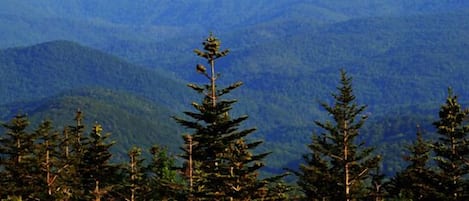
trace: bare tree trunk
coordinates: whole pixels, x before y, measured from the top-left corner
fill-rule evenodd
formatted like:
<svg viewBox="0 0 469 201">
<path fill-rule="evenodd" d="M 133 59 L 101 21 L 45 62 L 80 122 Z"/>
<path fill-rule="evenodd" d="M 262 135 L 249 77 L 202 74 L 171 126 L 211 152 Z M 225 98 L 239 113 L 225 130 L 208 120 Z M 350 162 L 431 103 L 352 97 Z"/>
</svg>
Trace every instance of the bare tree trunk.
<svg viewBox="0 0 469 201">
<path fill-rule="evenodd" d="M 48 189 L 48 195 L 52 195 L 52 183 L 53 183 L 50 170 L 50 159 L 49 146 L 49 142 L 47 139 L 45 143 L 46 147 L 46 159 L 45 163 L 46 169 L 46 178 Z"/>
<path fill-rule="evenodd" d="M 210 59 L 211 71 L 211 91 L 212 107 L 214 108 L 216 107 L 216 103 L 217 99 L 216 94 L 216 89 L 215 82 L 216 78 L 214 66 L 214 59 L 212 58 Z"/>
<path fill-rule="evenodd" d="M 99 182 L 97 179 L 95 182 L 95 188 L 94 192 L 95 196 L 95 200 L 93 201 L 100 201 L 101 199 L 101 193 L 99 187 Z"/>
<path fill-rule="evenodd" d="M 350 201 L 350 190 L 351 186 L 350 175 L 350 169 L 348 159 L 348 135 L 348 126 L 346 121 L 344 121 L 343 134 L 343 152 L 344 154 L 343 159 L 345 163 L 344 168 L 344 174 L 345 199 L 346 201 Z"/>
</svg>

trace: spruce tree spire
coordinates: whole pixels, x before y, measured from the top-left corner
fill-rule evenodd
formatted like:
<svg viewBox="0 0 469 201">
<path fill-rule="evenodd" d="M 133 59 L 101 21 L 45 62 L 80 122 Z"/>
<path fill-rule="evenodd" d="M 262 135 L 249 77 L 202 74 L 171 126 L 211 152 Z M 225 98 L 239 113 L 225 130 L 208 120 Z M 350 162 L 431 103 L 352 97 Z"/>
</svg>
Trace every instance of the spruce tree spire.
<svg viewBox="0 0 469 201">
<path fill-rule="evenodd" d="M 372 155 L 373 148 L 362 147 L 364 143 L 357 143 L 356 138 L 367 117 L 361 114 L 366 107 L 358 105 L 353 94 L 351 79 L 343 69 L 341 73 L 340 85 L 337 94 L 332 94 L 335 102 L 331 105 L 322 102 L 323 107 L 332 117 L 332 121 L 321 122 L 315 120 L 315 124 L 325 132 L 313 136 L 313 141 L 309 146 L 311 153 L 304 156 L 306 164 L 300 166 L 300 172 L 295 172 L 299 177 L 298 183 L 305 193 L 308 198 L 331 200 L 343 200 L 348 201 L 356 199 L 360 197 L 360 189 L 362 185 L 370 175 L 371 170 L 377 168 L 381 157 Z"/>
<path fill-rule="evenodd" d="M 196 64 L 196 71 L 206 76 L 210 80 L 211 86 L 211 93 L 209 96 L 211 100 L 212 108 L 216 106 L 217 97 L 216 90 L 216 86 L 215 82 L 218 76 L 215 73 L 215 60 L 224 56 L 228 55 L 229 51 L 228 49 L 220 51 L 221 41 L 214 37 L 212 32 L 209 36 L 203 43 L 205 52 L 195 48 L 194 52 L 199 56 L 205 58 L 210 66 L 211 72 L 209 75 L 206 71 L 206 67 L 201 64 Z"/>
<path fill-rule="evenodd" d="M 438 172 L 440 181 L 438 183 L 442 186 L 437 186 L 438 189 L 444 189 L 444 193 L 448 196 L 448 200 L 467 200 L 469 197 L 466 193 L 468 188 L 464 180 L 469 174 L 469 125 L 467 121 L 469 116 L 469 109 L 463 109 L 459 103 L 456 95 L 454 95 L 452 89 L 449 87 L 445 105 L 441 106 L 439 113 L 439 120 L 433 123 L 436 128 L 439 136 L 438 141 L 434 143 L 433 150 L 436 156 L 435 159 L 439 170 Z"/>
<path fill-rule="evenodd" d="M 215 82 L 219 76 L 215 71 L 215 60 L 227 55 L 230 50 L 220 50 L 221 42 L 211 33 L 203 43 L 203 50 L 193 50 L 197 55 L 205 59 L 210 66 L 210 72 L 207 72 L 207 68 L 201 64 L 196 64 L 196 71 L 206 77 L 210 83 L 204 85 L 190 84 L 188 86 L 204 97 L 200 103 L 192 102 L 195 112 L 184 112 L 191 120 L 175 117 L 176 122 L 191 130 L 193 134 L 185 135 L 186 147 L 182 148 L 185 152 L 183 157 L 186 161 L 186 170 L 190 184 L 187 197 L 194 200 L 200 199 L 205 200 L 254 200 L 262 196 L 269 182 L 258 180 L 258 171 L 264 164 L 260 161 L 269 154 L 253 154 L 251 150 L 255 149 L 261 142 L 248 142 L 244 138 L 256 130 L 255 128 L 243 129 L 238 128 L 249 117 L 245 115 L 238 117 L 233 117 L 228 114 L 236 100 L 221 99 L 226 94 L 242 85 L 240 81 L 223 88 L 218 88 Z"/>
</svg>

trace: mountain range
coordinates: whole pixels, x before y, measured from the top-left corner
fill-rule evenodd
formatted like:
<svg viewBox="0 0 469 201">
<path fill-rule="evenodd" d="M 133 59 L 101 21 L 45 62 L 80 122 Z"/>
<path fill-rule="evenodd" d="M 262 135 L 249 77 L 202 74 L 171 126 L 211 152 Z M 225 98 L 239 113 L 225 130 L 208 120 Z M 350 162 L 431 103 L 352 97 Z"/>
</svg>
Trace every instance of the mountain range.
<svg viewBox="0 0 469 201">
<path fill-rule="evenodd" d="M 1 47 L 0 56 L 0 84 L 2 119 L 6 120 L 19 112 L 27 112 L 36 122 L 48 117 L 60 123 L 65 119 L 73 120 L 73 112 L 78 108 L 84 111 L 90 121 L 101 121 L 123 146 L 116 149 L 121 153 L 134 144 L 149 146 L 152 142 L 169 146 L 175 154 L 181 143 L 180 136 L 184 131 L 169 118 L 190 109 L 190 102 L 201 99 L 184 86 L 190 82 L 204 82 L 193 70 L 199 61 L 193 52 L 211 31 L 222 40 L 222 48 L 229 48 L 232 52 L 217 64 L 217 70 L 221 72 L 220 85 L 227 85 L 240 79 L 245 85 L 230 95 L 239 100 L 234 113 L 250 115 L 247 127 L 256 126 L 259 130 L 253 137 L 266 140 L 261 150 L 274 151 L 267 164 L 277 168 L 295 164 L 305 151 L 314 128 L 313 121 L 327 119 L 326 113 L 319 107 L 319 102 L 329 102 L 339 80 L 339 69 L 345 69 L 353 78 L 354 87 L 359 103 L 368 105 L 367 113 L 370 117 L 363 139 L 369 144 L 379 147 L 377 151 L 385 156 L 385 171 L 391 173 L 401 166 L 402 145 L 413 139 L 417 123 L 431 133 L 431 124 L 437 117 L 438 106 L 443 103 L 448 87 L 453 87 L 463 102 L 469 100 L 468 88 L 469 40 L 469 5 L 466 1 L 432 2 L 420 0 L 410 1 L 325 1 L 238 1 L 165 1 L 138 3 L 129 0 L 64 2 L 51 0 L 39 1 L 26 0 L 2 3 L 0 10 Z"/>
</svg>

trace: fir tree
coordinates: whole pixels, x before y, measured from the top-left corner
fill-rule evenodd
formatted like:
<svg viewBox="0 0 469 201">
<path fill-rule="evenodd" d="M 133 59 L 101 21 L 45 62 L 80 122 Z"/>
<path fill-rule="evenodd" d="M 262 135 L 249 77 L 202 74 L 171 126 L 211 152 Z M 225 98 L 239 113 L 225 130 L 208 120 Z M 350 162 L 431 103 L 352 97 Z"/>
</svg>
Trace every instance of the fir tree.
<svg viewBox="0 0 469 201">
<path fill-rule="evenodd" d="M 441 106 L 439 113 L 439 120 L 434 123 L 439 137 L 437 142 L 434 143 L 433 150 L 435 153 L 435 158 L 438 169 L 438 191 L 443 192 L 446 196 L 445 200 L 469 200 L 468 190 L 465 184 L 467 176 L 469 172 L 469 140 L 468 136 L 469 130 L 469 126 L 467 122 L 469 110 L 463 109 L 459 103 L 456 94 L 455 96 L 450 88 L 445 104 Z"/>
<path fill-rule="evenodd" d="M 36 164 L 40 166 L 38 168 L 38 173 L 35 177 L 37 185 L 43 187 L 40 191 L 35 193 L 38 198 L 50 200 L 63 200 L 67 197 L 62 190 L 68 186 L 60 179 L 69 176 L 63 174 L 65 169 L 69 166 L 66 159 L 61 157 L 62 155 L 60 148 L 60 146 L 62 139 L 59 133 L 53 129 L 52 122 L 50 121 L 43 121 L 35 132 L 38 137 L 38 141 L 36 145 L 35 154 Z"/>
<path fill-rule="evenodd" d="M 369 176 L 371 170 L 377 167 L 381 157 L 372 155 L 373 149 L 364 147 L 364 143 L 357 143 L 356 138 L 359 134 L 360 129 L 366 120 L 366 116 L 361 114 L 364 110 L 366 106 L 360 106 L 356 103 L 351 84 L 351 78 L 347 77 L 346 73 L 342 69 L 341 74 L 341 80 L 338 94 L 333 94 L 334 102 L 333 106 L 325 103 L 321 104 L 324 108 L 333 118 L 333 122 L 329 121 L 323 122 L 315 121 L 315 125 L 325 131 L 313 137 L 313 142 L 308 146 L 312 153 L 305 156 L 305 164 L 300 166 L 300 171 L 296 173 L 299 177 L 298 183 L 305 193 L 308 199 L 319 200 L 350 200 L 363 199 L 361 194 L 365 181 Z"/>
<path fill-rule="evenodd" d="M 85 149 L 85 144 L 89 141 L 88 136 L 84 135 L 85 125 L 82 123 L 84 118 L 83 112 L 78 109 L 76 112 L 74 119 L 75 123 L 74 125 L 70 125 L 64 128 L 62 137 L 63 139 L 60 145 L 60 149 L 62 154 L 61 157 L 65 160 L 68 165 L 64 168 L 63 172 L 63 176 L 59 178 L 65 184 L 61 190 L 63 194 L 67 196 L 66 199 L 78 200 L 82 199 L 85 195 L 81 179 L 84 176 L 80 174 L 79 168 L 83 160 Z"/>
<path fill-rule="evenodd" d="M 268 154 L 254 154 L 250 151 L 257 147 L 262 142 L 246 142 L 245 137 L 254 132 L 255 128 L 245 129 L 239 129 L 240 125 L 248 118 L 247 116 L 233 117 L 229 114 L 236 100 L 222 99 L 224 95 L 241 86 L 242 82 L 237 82 L 225 88 L 218 88 L 215 81 L 220 77 L 215 71 L 215 61 L 227 55 L 229 50 L 220 50 L 221 42 L 211 34 L 203 43 L 204 50 L 195 50 L 196 54 L 206 60 L 210 66 L 208 72 L 206 67 L 201 64 L 196 65 L 196 70 L 208 79 L 210 83 L 203 85 L 189 84 L 189 87 L 204 96 L 201 103 L 191 103 L 196 112 L 184 112 L 193 120 L 187 120 L 180 118 L 175 118 L 177 122 L 194 132 L 190 135 L 191 145 L 190 153 L 187 148 L 184 157 L 191 164 L 187 165 L 190 183 L 189 192 L 189 199 L 200 200 L 200 199 L 219 200 L 254 200 L 263 196 L 262 192 L 268 183 L 258 180 L 258 171 L 264 164 L 260 161 Z"/>
<path fill-rule="evenodd" d="M 127 198 L 125 200 L 129 201 L 144 200 L 144 195 L 147 189 L 147 185 L 145 183 L 145 168 L 143 165 L 142 152 L 141 148 L 136 147 L 132 147 L 128 153 L 129 161 L 125 169 L 126 177 L 125 185 L 126 183 L 125 190 L 125 194 L 120 196 Z"/>
<path fill-rule="evenodd" d="M 81 182 L 84 193 L 86 199 L 89 200 L 99 201 L 103 198 L 111 195 L 111 191 L 115 184 L 114 179 L 118 178 L 117 167 L 109 162 L 112 155 L 109 149 L 114 143 L 106 142 L 110 135 L 108 134 L 103 134 L 101 125 L 95 124 L 90 135 L 89 141 L 84 144 L 84 148 L 83 157 L 78 167 L 79 174 L 81 177 Z"/>
<path fill-rule="evenodd" d="M 2 198 L 6 198 L 8 196 L 15 196 L 26 199 L 32 198 L 34 192 L 39 191 L 36 187 L 34 179 L 34 175 L 37 171 L 34 159 L 35 158 L 34 151 L 34 143 L 36 140 L 36 135 L 33 133 L 29 133 L 25 130 L 29 125 L 29 121 L 25 115 L 18 115 L 7 124 L 3 124 L 3 127 L 6 128 L 6 132 L 0 139 L 0 156 L 2 157 L 0 161 L 1 179 L 1 188 L 0 193 Z"/>
<path fill-rule="evenodd" d="M 437 189 L 434 188 L 436 174 L 428 165 L 431 155 L 431 144 L 423 138 L 422 133 L 419 128 L 416 139 L 412 146 L 407 147 L 410 153 L 409 155 L 403 158 L 410 163 L 403 171 L 397 173 L 390 181 L 387 187 L 390 197 L 398 199 L 425 200 L 433 200 L 435 199 L 440 200 L 442 196 Z"/>
<path fill-rule="evenodd" d="M 182 183 L 177 177 L 177 173 L 175 169 L 175 159 L 169 155 L 167 149 L 158 145 L 154 145 L 154 146 L 150 148 L 151 160 L 146 169 L 146 181 L 148 187 L 146 192 L 145 198 L 148 200 L 169 200 L 173 199 L 178 200 L 182 199 L 181 194 L 183 187 Z"/>
</svg>

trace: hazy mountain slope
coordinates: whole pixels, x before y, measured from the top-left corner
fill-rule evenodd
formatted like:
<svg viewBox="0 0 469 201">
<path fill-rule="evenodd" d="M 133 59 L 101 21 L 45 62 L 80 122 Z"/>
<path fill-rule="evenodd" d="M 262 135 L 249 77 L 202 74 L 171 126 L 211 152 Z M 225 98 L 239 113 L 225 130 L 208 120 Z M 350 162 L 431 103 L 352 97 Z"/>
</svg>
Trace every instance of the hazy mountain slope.
<svg viewBox="0 0 469 201">
<path fill-rule="evenodd" d="M 157 71 L 133 65 L 123 60 L 105 53 L 67 41 L 55 41 L 28 47 L 4 49 L 0 51 L 0 85 L 1 86 L 0 93 L 4 95 L 0 103 L 4 104 L 15 101 L 33 100 L 46 97 L 57 94 L 62 91 L 90 86 L 96 86 L 105 87 L 111 89 L 127 91 L 139 96 L 144 97 L 159 103 L 168 105 L 177 108 L 179 102 L 172 101 L 172 99 L 184 100 L 185 98 L 180 96 L 181 93 L 170 94 L 173 92 L 186 90 L 183 83 L 172 79 Z"/>
<path fill-rule="evenodd" d="M 86 132 L 90 132 L 91 126 L 96 122 L 102 125 L 105 131 L 112 133 L 111 138 L 117 142 L 112 151 L 117 154 L 115 159 L 123 159 L 126 155 L 128 150 L 135 145 L 145 149 L 150 148 L 153 144 L 157 144 L 167 146 L 173 153 L 178 150 L 182 143 L 181 132 L 177 125 L 171 118 L 173 114 L 169 107 L 158 105 L 148 100 L 142 99 L 129 94 L 129 93 L 100 88 L 90 88 L 90 87 L 67 91 L 54 96 L 29 102 L 22 103 L 8 104 L 0 106 L 1 116 L 2 121 L 7 121 L 15 115 L 19 113 L 26 113 L 32 124 L 31 128 L 35 129 L 39 122 L 47 119 L 52 121 L 57 130 L 62 130 L 64 125 L 74 125 L 75 112 L 79 109 L 83 112 Z"/>
<path fill-rule="evenodd" d="M 216 1 L 212 0 L 194 1 L 187 0 L 179 1 L 152 1 L 140 2 L 128 0 L 108 0 L 94 1 L 90 0 L 74 1 L 44 0 L 45 1 L 24 0 L 22 1 L 12 1 L 4 2 L 0 12 L 31 17 L 60 17 L 70 19 L 97 19 L 117 24 L 140 25 L 150 25 L 154 24 L 177 26 L 206 26 L 211 24 L 215 27 L 224 28 L 251 25 L 268 21 L 306 17 L 319 22 L 330 22 L 359 17 L 382 16 L 388 15 L 395 16 L 419 13 L 427 13 L 444 12 L 468 7 L 469 3 L 462 1 L 435 1 L 419 0 L 415 1 L 401 0 L 383 0 L 378 2 L 373 0 L 349 1 L 342 0 L 338 1 L 318 0 L 311 1 L 297 0 L 281 0 L 275 1 L 261 0 L 253 2 L 248 0 L 230 1 Z"/>
<path fill-rule="evenodd" d="M 421 13 L 431 13 L 446 12 L 469 7 L 469 3 L 464 1 L 453 1 L 447 2 L 419 0 L 418 1 L 394 0 L 376 1 L 372 0 L 352 1 L 340 1 L 318 0 L 313 1 L 293 0 L 282 0 L 274 1 L 262 0 L 253 2 L 249 0 L 231 1 L 216 1 L 212 0 L 194 1 L 151 1 L 111 0 L 91 1 L 93 0 L 72 1 L 46 0 L 42 1 L 25 0 L 21 1 L 5 1 L 0 4 L 0 27 L 2 38 L 0 47 L 10 47 L 24 45 L 29 45 L 52 40 L 71 40 L 95 47 L 104 48 L 117 42 L 138 41 L 155 42 L 180 37 L 187 37 L 211 31 L 226 32 L 272 22 L 307 21 L 317 24 L 322 24 L 374 16 L 397 16 Z"/>
<path fill-rule="evenodd" d="M 3 16 L 0 20 L 8 21 L 9 27 L 0 29 L 7 37 L 3 42 L 14 44 L 27 44 L 57 37 L 71 39 L 126 58 L 137 63 L 155 68 L 158 72 L 129 64 L 109 55 L 102 56 L 101 52 L 68 42 L 54 42 L 26 48 L 15 48 L 4 50 L 0 53 L 0 62 L 3 103 L 22 100 L 35 101 L 37 97 L 46 97 L 75 88 L 98 86 L 128 92 L 145 97 L 156 104 L 175 106 L 171 111 L 178 114 L 190 107 L 188 103 L 201 98 L 195 98 L 190 90 L 184 89 L 185 82 L 175 81 L 171 78 L 200 81 L 192 69 L 199 61 L 191 50 L 198 47 L 210 29 L 223 41 L 222 46 L 232 50 L 231 55 L 219 61 L 217 67 L 222 76 L 219 80 L 221 86 L 236 80 L 243 80 L 246 85 L 231 94 L 241 102 L 235 106 L 235 112 L 250 115 L 248 125 L 260 128 L 254 137 L 268 140 L 263 149 L 274 149 L 274 161 L 284 162 L 299 156 L 305 149 L 298 149 L 309 141 L 314 120 L 328 118 L 319 106 L 318 101 L 330 101 L 330 96 L 338 82 L 338 68 L 345 68 L 354 79 L 354 86 L 359 102 L 370 106 L 368 112 L 372 126 L 378 128 L 366 134 L 374 142 L 394 140 L 394 153 L 402 147 L 399 143 L 413 137 L 415 121 L 427 120 L 438 115 L 428 113 L 444 101 L 446 88 L 452 85 L 462 101 L 469 99 L 467 84 L 469 73 L 468 31 L 469 12 L 464 10 L 468 3 L 461 1 L 444 2 L 412 1 L 364 1 L 352 4 L 334 1 L 316 1 L 308 3 L 301 1 L 279 1 L 275 4 L 262 1 L 240 19 L 235 16 L 249 4 L 243 1 L 237 4 L 226 3 L 226 10 L 218 11 L 207 17 L 207 9 L 222 5 L 195 4 L 189 1 L 171 5 L 159 0 L 162 9 L 146 11 L 147 16 L 139 16 L 136 11 L 144 8 L 128 1 L 115 1 L 114 7 L 104 8 L 108 1 L 101 1 L 87 14 L 82 6 L 87 4 L 71 4 L 64 2 L 46 1 L 30 5 L 50 11 L 43 17 L 36 18 L 38 10 L 18 15 L 13 12 L 0 12 Z M 402 118 L 389 112 L 406 113 L 406 124 L 393 125 Z M 416 106 L 425 105 L 422 113 L 415 113 Z M 70 15 L 65 15 L 66 7 L 70 8 Z M 123 6 L 130 9 L 126 12 L 122 10 Z M 44 68 L 32 68 L 37 64 Z M 207 25 L 220 26 L 212 29 Z M 74 66 L 70 70 L 63 66 Z M 369 17 L 383 15 L 389 17 Z"/>
<path fill-rule="evenodd" d="M 283 145 L 267 142 L 284 156 L 297 151 L 297 142 L 308 140 L 313 121 L 327 114 L 319 109 L 319 101 L 330 101 L 330 93 L 335 91 L 338 81 L 338 72 L 340 68 L 345 68 L 354 79 L 354 87 L 359 102 L 370 106 L 367 111 L 370 116 L 370 126 L 380 129 L 367 129 L 368 142 L 372 142 L 381 147 L 393 147 L 393 151 L 388 150 L 389 161 L 394 163 L 400 156 L 401 143 L 407 141 L 414 136 L 416 124 L 430 125 L 429 119 L 436 119 L 437 112 L 429 113 L 443 103 L 449 86 L 453 87 L 463 102 L 469 100 L 469 89 L 467 84 L 469 77 L 469 41 L 467 37 L 469 33 L 469 12 L 464 11 L 452 14 L 424 15 L 396 18 L 382 18 L 358 19 L 320 27 L 304 33 L 298 32 L 289 36 L 277 38 L 273 37 L 268 41 L 245 48 L 235 48 L 232 53 L 232 57 L 226 61 L 223 69 L 227 79 L 241 79 L 247 84 L 242 94 L 255 104 L 248 104 L 246 111 L 251 111 L 251 118 L 269 140 L 274 139 Z M 253 41 L 266 39 L 255 33 L 259 37 L 242 37 L 251 40 L 233 44 L 254 44 Z M 415 112 L 420 105 L 433 109 L 426 109 L 421 112 Z M 396 122 L 402 118 L 408 120 L 405 124 Z M 391 113 L 391 111 L 400 111 L 401 116 Z M 225 41 L 235 40 L 228 36 Z M 272 28 L 270 33 L 277 33 Z M 277 115 L 263 115 L 268 113 Z M 390 142 L 384 146 L 383 142 Z"/>
<path fill-rule="evenodd" d="M 184 93 L 188 92 L 184 82 L 171 79 L 157 71 L 133 65 L 123 60 L 105 53 L 68 41 L 55 41 L 27 47 L 13 48 L 0 50 L 0 82 L 2 98 L 0 106 L 0 120 L 6 121 L 19 113 L 27 113 L 34 125 L 45 119 L 51 119 L 57 127 L 72 124 L 75 112 L 78 108 L 85 113 L 85 119 L 89 126 L 96 122 L 102 123 L 105 129 L 113 134 L 113 139 L 119 142 L 114 150 L 122 157 L 133 144 L 147 148 L 154 144 L 168 146 L 172 152 L 177 151 L 182 142 L 180 136 L 182 132 L 171 118 L 186 106 L 182 102 L 192 100 L 193 95 Z"/>
</svg>

